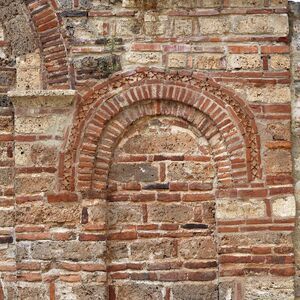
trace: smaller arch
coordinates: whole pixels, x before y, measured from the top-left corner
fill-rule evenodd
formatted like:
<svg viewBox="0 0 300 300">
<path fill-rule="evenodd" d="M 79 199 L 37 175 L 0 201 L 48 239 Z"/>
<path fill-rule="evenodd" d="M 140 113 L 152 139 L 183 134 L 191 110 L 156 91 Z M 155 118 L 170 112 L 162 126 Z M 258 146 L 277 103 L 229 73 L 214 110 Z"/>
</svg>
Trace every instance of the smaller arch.
<svg viewBox="0 0 300 300">
<path fill-rule="evenodd" d="M 83 151 L 78 166 L 78 188 L 95 190 L 93 191 L 105 190 L 107 186 L 107 181 L 111 158 L 113 151 L 121 136 L 123 136 L 129 126 L 145 116 L 171 116 L 180 118 L 186 121 L 198 130 L 207 139 L 211 146 L 212 154 L 217 162 L 217 173 L 220 186 L 231 186 L 234 180 L 232 177 L 232 163 L 226 145 L 224 144 L 222 135 L 212 121 L 212 120 L 199 111 L 187 105 L 174 103 L 167 101 L 151 101 L 132 106 L 124 110 L 108 123 L 98 142 L 95 159 L 90 155 L 90 150 L 86 147 Z M 90 169 L 94 171 L 90 175 Z M 246 168 L 246 163 L 243 164 L 244 168 Z"/>
<path fill-rule="evenodd" d="M 260 163 L 259 138 L 253 114 L 244 102 L 233 93 L 220 86 L 211 79 L 202 77 L 196 74 L 180 72 L 172 73 L 150 69 L 144 70 L 137 70 L 114 76 L 107 82 L 96 85 L 92 90 L 81 97 L 78 103 L 77 112 L 66 152 L 62 154 L 67 167 L 65 168 L 62 181 L 62 189 L 68 189 L 75 190 L 75 181 L 71 178 L 76 174 L 75 170 L 78 166 L 81 151 L 88 151 L 91 158 L 95 156 L 96 146 L 102 131 L 105 127 L 107 122 L 124 109 L 141 101 L 165 100 L 183 103 L 207 114 L 213 121 L 227 142 L 227 148 L 235 165 L 233 173 L 236 183 L 240 182 L 239 177 L 245 176 L 241 172 L 246 172 L 245 180 L 249 182 L 261 178 Z M 246 170 L 241 171 L 239 167 L 244 159 L 246 163 Z"/>
</svg>

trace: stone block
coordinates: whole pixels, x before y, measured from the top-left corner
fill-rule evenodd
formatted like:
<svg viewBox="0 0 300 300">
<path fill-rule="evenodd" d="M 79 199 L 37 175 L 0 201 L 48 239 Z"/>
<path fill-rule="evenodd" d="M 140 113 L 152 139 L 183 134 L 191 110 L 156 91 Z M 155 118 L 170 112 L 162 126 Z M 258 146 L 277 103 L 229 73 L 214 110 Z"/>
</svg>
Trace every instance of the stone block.
<svg viewBox="0 0 300 300">
<path fill-rule="evenodd" d="M 117 299 L 123 299 L 138 300 L 142 299 L 147 300 L 162 300 L 164 299 L 163 294 L 162 285 L 141 283 L 142 284 L 136 283 L 132 283 L 130 284 L 126 284 L 117 286 L 116 289 L 116 293 Z"/>
<path fill-rule="evenodd" d="M 211 182 L 215 175 L 215 171 L 212 165 L 213 164 L 208 163 L 190 162 L 173 162 L 168 165 L 167 171 L 168 169 L 168 174 L 167 176 L 170 181 L 192 181 Z"/>
<path fill-rule="evenodd" d="M 171 240 L 159 239 L 155 240 L 139 240 L 135 241 L 130 245 L 131 255 L 131 259 L 138 261 L 140 261 L 152 259 L 164 259 L 171 258 L 175 256 L 175 241 Z"/>
<path fill-rule="evenodd" d="M 248 69 L 254 70 L 261 69 L 262 65 L 262 61 L 260 55 L 254 54 L 240 54 L 242 55 L 237 54 L 227 55 L 227 68 L 231 70 L 241 70 L 239 69 L 246 70 L 250 70 Z"/>
<path fill-rule="evenodd" d="M 245 300 L 264 299 L 280 300 L 283 299 L 287 300 L 291 300 L 295 299 L 294 296 L 294 282 L 293 278 L 289 277 L 269 277 L 265 276 L 263 277 L 246 277 L 245 286 L 244 285 L 245 293 Z"/>
<path fill-rule="evenodd" d="M 273 244 L 278 245 L 282 244 L 286 246 L 292 246 L 292 239 L 290 234 L 282 232 L 269 232 L 267 235 L 263 232 L 248 232 L 250 233 L 245 232 L 245 233 L 230 234 L 226 234 L 220 235 L 219 244 L 220 247 L 228 246 L 233 247 L 244 247 L 264 245 L 269 244 Z"/>
<path fill-rule="evenodd" d="M 139 24 L 138 20 L 134 18 L 127 18 L 125 19 L 121 18 L 120 20 L 119 18 L 116 24 L 116 32 L 117 36 L 123 37 L 124 36 L 133 36 L 139 34 L 141 29 L 141 24 Z"/>
<path fill-rule="evenodd" d="M 43 224 L 51 224 L 55 225 L 72 224 L 77 224 L 80 222 L 81 210 L 80 206 L 77 204 L 61 204 L 53 205 L 42 203 L 38 203 L 36 204 L 18 205 L 16 209 L 16 219 L 18 224 L 36 224 L 34 225 Z"/>
<path fill-rule="evenodd" d="M 290 69 L 291 64 L 290 59 L 290 57 L 288 56 L 277 54 L 278 55 L 273 55 L 270 57 L 270 61 L 269 61 L 271 69 L 276 70 L 286 70 Z"/>
<path fill-rule="evenodd" d="M 255 8 L 260 6 L 264 6 L 264 0 L 230 0 L 229 5 L 231 7 L 255 7 Z"/>
<path fill-rule="evenodd" d="M 49 286 L 47 283 L 31 282 L 30 283 L 24 282 L 17 283 L 18 298 L 23 300 L 35 300 L 42 299 L 49 300 Z"/>
<path fill-rule="evenodd" d="M 234 24 L 233 32 L 237 34 L 255 34 L 253 35 L 264 34 L 287 35 L 289 30 L 288 18 L 286 14 L 269 14 L 261 15 L 257 14 L 255 15 L 239 15 L 233 16 L 233 23 Z"/>
<path fill-rule="evenodd" d="M 187 56 L 186 54 L 178 53 L 172 53 L 168 55 L 168 67 L 173 68 L 185 68 L 187 63 Z"/>
<path fill-rule="evenodd" d="M 181 223 L 187 223 L 192 220 L 193 216 L 193 209 L 194 208 L 189 205 L 173 204 L 169 205 L 165 204 L 156 204 L 152 205 L 148 205 L 148 217 L 150 222 L 154 222 Z"/>
<path fill-rule="evenodd" d="M 139 64 L 146 65 L 153 64 L 157 64 L 161 62 L 161 53 L 155 52 L 129 52 L 125 55 L 125 59 L 127 63 L 132 64 Z"/>
<path fill-rule="evenodd" d="M 168 17 L 163 15 L 160 15 L 156 13 L 150 11 L 145 13 L 144 18 L 144 33 L 147 35 L 153 36 L 157 36 L 170 33 L 171 28 L 167 28 L 170 27 Z"/>
<path fill-rule="evenodd" d="M 242 219 L 261 218 L 266 215 L 266 206 L 264 200 L 248 200 L 242 199 L 244 200 L 230 199 L 221 199 L 217 201 L 216 217 L 219 219 Z"/>
<path fill-rule="evenodd" d="M 201 17 L 198 19 L 199 23 L 199 33 L 202 35 L 220 35 L 225 34 L 229 32 L 231 27 L 231 19 L 226 16 L 214 16 L 210 17 Z"/>
<path fill-rule="evenodd" d="M 275 149 L 277 150 L 269 150 L 264 153 L 265 157 L 265 169 L 268 174 L 273 173 L 293 172 L 292 171 L 292 161 L 291 154 L 289 150 L 279 149 Z"/>
<path fill-rule="evenodd" d="M 210 283 L 203 284 L 199 283 L 192 284 L 188 283 L 184 284 L 174 284 L 171 288 L 171 292 L 172 298 L 170 299 L 179 300 L 183 300 L 187 299 L 194 300 L 199 300 L 203 299 L 208 300 L 213 300 L 218 299 L 218 287 L 216 284 Z"/>
<path fill-rule="evenodd" d="M 26 116 L 17 116 L 15 119 L 15 132 L 19 134 L 41 134 L 62 135 L 64 130 L 65 125 L 68 120 L 64 115 L 57 115 L 51 114 L 53 115 L 48 115 Z"/>
<path fill-rule="evenodd" d="M 0 116 L 0 133 L 6 133 L 4 134 L 11 133 L 13 132 L 14 125 L 13 122 L 13 117 L 11 116 Z"/>
<path fill-rule="evenodd" d="M 128 164 L 120 163 L 116 163 L 112 165 L 110 172 L 110 180 L 118 181 L 123 182 L 137 181 L 144 182 L 150 182 L 158 180 L 158 168 L 150 164 L 144 163 L 136 163 Z"/>
<path fill-rule="evenodd" d="M 5 208 L 1 208 L 0 211 L 0 227 L 11 227 L 15 225 L 15 214 L 13 209 Z"/>
<path fill-rule="evenodd" d="M 99 283 L 97 284 L 87 284 L 75 283 L 60 282 L 56 282 L 56 295 L 57 299 L 62 300 L 78 299 L 93 300 L 97 299 L 98 300 L 106 300 L 107 298 L 107 287 L 104 286 Z"/>
<path fill-rule="evenodd" d="M 108 206 L 107 218 L 109 227 L 110 226 L 117 225 L 126 223 L 131 224 L 138 224 L 142 223 L 143 217 L 142 205 L 134 205 L 126 203 L 127 204 L 115 203 L 109 203 Z"/>
<path fill-rule="evenodd" d="M 215 242 L 212 237 L 206 237 L 196 238 L 197 237 L 190 239 L 183 239 L 179 241 L 178 250 L 181 257 L 185 259 L 208 259 L 215 258 L 216 256 L 216 246 Z"/>
<path fill-rule="evenodd" d="M 174 30 L 174 35 L 177 36 L 188 36 L 193 34 L 193 20 L 191 19 L 175 19 Z"/>
<path fill-rule="evenodd" d="M 272 203 L 272 212 L 274 217 L 291 218 L 295 217 L 296 208 L 295 205 L 296 204 L 294 196 L 289 196 L 281 198 L 273 199 L 271 203 Z"/>
<path fill-rule="evenodd" d="M 16 165 L 21 166 L 38 166 L 42 167 L 51 166 L 55 166 L 58 158 L 58 151 L 60 148 L 61 143 L 57 141 L 46 141 L 48 142 L 29 143 L 25 143 L 15 142 L 15 159 Z"/>
<path fill-rule="evenodd" d="M 15 181 L 15 192 L 18 194 L 29 194 L 53 191 L 56 184 L 56 177 L 53 175 L 41 174 L 28 174 L 24 175 L 20 175 L 16 176 Z"/>
<path fill-rule="evenodd" d="M 224 55 L 222 54 L 211 54 L 205 53 L 203 54 L 198 54 L 194 56 L 193 61 L 193 67 L 196 69 L 215 70 L 220 69 L 225 69 L 226 67 L 226 60 Z"/>
<path fill-rule="evenodd" d="M 108 241 L 107 244 L 107 258 L 108 258 L 113 261 L 116 261 L 125 259 L 129 258 L 129 244 L 126 242 Z"/>
<path fill-rule="evenodd" d="M 12 168 L 0 168 L 0 185 L 4 185 L 6 186 L 10 185 L 13 185 L 13 182 L 14 172 Z"/>
<path fill-rule="evenodd" d="M 29 259 L 29 255 L 31 259 L 46 260 L 61 260 L 86 261 L 99 259 L 103 259 L 106 247 L 104 242 L 96 242 L 64 241 L 35 241 L 30 243 L 26 242 L 19 242 L 17 251 L 20 259 Z M 30 248 L 31 255 L 28 253 Z"/>
</svg>

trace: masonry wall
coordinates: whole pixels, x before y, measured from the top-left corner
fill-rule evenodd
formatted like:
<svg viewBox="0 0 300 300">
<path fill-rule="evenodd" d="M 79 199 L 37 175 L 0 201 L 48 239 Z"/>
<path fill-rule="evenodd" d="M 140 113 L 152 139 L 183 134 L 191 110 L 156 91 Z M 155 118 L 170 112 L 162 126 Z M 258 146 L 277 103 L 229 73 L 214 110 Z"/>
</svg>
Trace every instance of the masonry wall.
<svg viewBox="0 0 300 300">
<path fill-rule="evenodd" d="M 294 185 L 298 177 L 297 120 L 298 6 L 279 0 L 225 1 L 76 0 L 0 1 L 2 26 L 0 32 L 0 159 L 0 299 L 165 299 L 294 299 L 298 294 L 298 263 L 294 261 L 294 252 L 298 258 L 298 234 L 295 230 L 295 208 Z"/>
</svg>

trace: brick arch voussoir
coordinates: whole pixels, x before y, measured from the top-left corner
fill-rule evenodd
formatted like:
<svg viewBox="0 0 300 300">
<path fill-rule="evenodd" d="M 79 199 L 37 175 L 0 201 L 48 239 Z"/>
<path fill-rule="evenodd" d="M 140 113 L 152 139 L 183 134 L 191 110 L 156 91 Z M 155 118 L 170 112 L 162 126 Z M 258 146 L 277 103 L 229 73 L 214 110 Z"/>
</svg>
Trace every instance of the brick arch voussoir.
<svg viewBox="0 0 300 300">
<path fill-rule="evenodd" d="M 115 148 L 121 136 L 127 131 L 128 127 L 139 119 L 148 116 L 160 115 L 177 117 L 186 121 L 194 127 L 198 129 L 209 142 L 216 135 L 221 136 L 210 118 L 194 108 L 182 103 L 178 104 L 172 101 L 172 105 L 166 105 L 167 101 L 164 101 L 159 103 L 155 101 L 151 103 L 140 103 L 132 111 L 132 107 L 128 107 L 129 113 L 126 110 L 122 112 L 117 116 L 118 120 L 112 119 L 99 140 L 96 156 L 93 168 L 94 173 L 90 175 L 91 184 L 86 180 L 79 182 L 79 188 L 90 189 L 94 191 L 105 190 L 107 186 L 107 182 L 110 165 L 110 159 Z M 220 183 L 222 183 L 223 178 L 227 176 L 227 183 L 232 181 L 231 176 L 232 170 L 222 171 L 217 165 L 217 177 L 220 177 Z M 219 144 L 216 148 L 221 144 L 222 144 L 223 151 L 218 154 L 224 157 L 224 161 L 230 166 L 230 156 L 227 152 L 222 139 L 223 138 L 219 138 Z M 122 130 L 117 129 L 118 131 L 112 136 L 111 136 L 108 128 L 115 127 L 118 122 L 122 122 Z M 202 121 L 197 123 L 191 116 L 199 113 L 202 115 Z M 214 135 L 211 135 L 210 131 L 214 131 Z M 81 174 L 80 168 L 77 173 Z M 204 123 L 207 126 L 203 126 Z"/>
<path fill-rule="evenodd" d="M 62 33 L 61 19 L 56 12 L 58 8 L 56 0 L 47 0 L 43 1 L 37 0 L 28 0 L 30 1 L 25 1 L 32 21 L 38 35 L 40 47 L 45 87 L 48 89 L 71 89 L 74 85 L 71 78 L 74 78 L 72 69 L 69 63 L 68 56 L 68 44 L 63 32 Z"/>
<path fill-rule="evenodd" d="M 77 112 L 66 150 L 63 154 L 63 160 L 70 162 L 70 154 L 74 152 L 82 142 L 87 127 L 90 121 L 96 124 L 105 123 L 108 116 L 104 117 L 102 116 L 117 107 L 121 110 L 128 105 L 146 99 L 157 99 L 176 100 L 193 106 L 203 110 L 204 103 L 203 99 L 211 99 L 210 104 L 206 108 L 211 110 L 211 116 L 215 121 L 222 117 L 222 112 L 225 110 L 232 122 L 227 124 L 220 128 L 226 135 L 226 130 L 237 132 L 244 138 L 243 144 L 247 146 L 248 157 L 247 161 L 248 165 L 248 180 L 251 181 L 261 178 L 261 172 L 254 172 L 251 170 L 260 170 L 260 163 L 259 138 L 253 114 L 247 104 L 231 90 L 223 87 L 212 79 L 205 77 L 205 74 L 187 72 L 183 71 L 169 73 L 162 70 L 143 68 L 135 70 L 119 73 L 112 76 L 108 81 L 97 84 L 88 92 L 81 96 Z M 63 170 L 62 189 L 70 189 L 70 165 Z M 94 121 L 92 117 L 97 109 L 103 106 L 105 112 Z M 78 162 L 79 151 L 76 150 L 76 158 Z M 78 132 L 78 128 L 81 128 L 81 132 Z M 77 162 L 73 160 L 73 165 Z M 134 91 L 130 90 L 136 88 Z"/>
</svg>

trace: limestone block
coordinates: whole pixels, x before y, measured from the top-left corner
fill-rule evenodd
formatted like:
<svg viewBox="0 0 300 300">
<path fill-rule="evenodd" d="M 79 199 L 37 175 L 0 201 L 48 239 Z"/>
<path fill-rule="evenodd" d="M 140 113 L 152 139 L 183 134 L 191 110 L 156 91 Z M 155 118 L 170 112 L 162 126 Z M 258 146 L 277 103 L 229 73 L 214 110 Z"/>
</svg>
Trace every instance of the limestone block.
<svg viewBox="0 0 300 300">
<path fill-rule="evenodd" d="M 202 283 L 198 283 L 190 284 L 192 283 L 187 283 L 185 284 L 174 284 L 171 288 L 172 299 L 176 300 L 191 299 L 197 299 L 214 300 L 218 298 L 218 287 L 216 284 L 210 283 L 200 284 Z"/>
<path fill-rule="evenodd" d="M 265 216 L 266 212 L 265 202 L 261 200 L 247 200 L 225 199 L 221 199 L 217 201 L 216 216 L 219 219 L 241 219 L 256 218 L 260 218 Z"/>
<path fill-rule="evenodd" d="M 234 89 L 241 97 L 250 102 L 273 103 L 287 103 L 291 101 L 291 93 L 289 87 L 284 85 L 266 85 L 263 87 L 246 86 L 242 86 L 234 84 L 228 84 L 228 86 Z"/>
<path fill-rule="evenodd" d="M 136 283 L 132 283 L 129 285 L 125 285 L 127 284 L 121 285 L 116 287 L 116 291 L 117 299 L 123 299 L 138 300 L 142 299 L 147 300 L 162 300 L 164 299 L 162 290 L 162 286 L 154 284 L 148 284 L 142 283 L 140 284 Z"/>
<path fill-rule="evenodd" d="M 148 217 L 150 222 L 156 222 L 177 223 L 187 223 L 192 220 L 193 216 L 193 208 L 189 205 L 181 205 L 173 204 L 169 205 L 163 204 L 156 204 L 152 205 L 148 205 Z"/>
<path fill-rule="evenodd" d="M 168 56 L 168 67 L 173 68 L 185 68 L 187 63 L 187 55 L 185 54 L 177 53 L 173 53 Z"/>
<path fill-rule="evenodd" d="M 214 16 L 210 17 L 201 17 L 198 19 L 199 23 L 199 33 L 202 35 L 219 35 L 228 33 L 230 31 L 231 23 L 231 19 L 226 16 Z"/>
<path fill-rule="evenodd" d="M 289 56 L 287 56 L 278 54 L 276 55 L 272 55 L 270 59 L 270 67 L 275 70 L 291 69 L 290 68 L 290 66 L 291 64 Z"/>
<path fill-rule="evenodd" d="M 216 245 L 212 237 L 200 237 L 202 238 L 183 239 L 179 241 L 179 253 L 182 258 L 187 259 L 208 259 L 215 258 L 216 256 Z"/>
<path fill-rule="evenodd" d="M 18 252 L 21 259 L 28 259 L 28 249 L 32 250 L 31 251 L 31 259 L 47 260 L 51 260 L 55 259 L 60 260 L 75 260 L 86 261 L 104 258 L 105 248 L 106 250 L 105 242 L 96 242 L 64 241 L 35 241 L 30 243 L 22 242 L 18 242 Z"/>
<path fill-rule="evenodd" d="M 109 203 L 108 205 L 108 209 L 107 216 L 108 224 L 111 226 L 118 224 L 122 224 L 126 223 L 133 224 L 137 223 L 138 224 L 142 223 L 143 217 L 143 213 L 141 205 L 137 205 L 116 203 Z"/>
<path fill-rule="evenodd" d="M 274 216 L 274 217 L 278 217 L 289 218 L 295 217 L 296 208 L 295 205 L 296 204 L 294 196 L 288 196 L 286 197 L 274 199 L 272 201 L 272 212 Z"/>
<path fill-rule="evenodd" d="M 107 298 L 107 287 L 98 283 L 99 284 L 83 284 L 79 283 L 73 284 L 75 283 L 60 282 L 56 282 L 56 295 L 59 300 L 75 300 L 79 299 L 92 300 L 98 299 L 96 300 L 106 300 Z"/>
<path fill-rule="evenodd" d="M 107 257 L 112 260 L 122 260 L 126 258 L 129 258 L 129 247 L 128 243 L 124 242 L 118 242 L 112 241 L 114 242 L 108 241 L 107 244 Z"/>
<path fill-rule="evenodd" d="M 116 34 L 121 37 L 124 36 L 133 36 L 139 34 L 141 29 L 141 26 L 136 19 L 132 18 L 125 18 L 123 19 L 118 19 L 118 21 L 116 24 Z"/>
<path fill-rule="evenodd" d="M 175 254 L 174 249 L 175 251 L 175 242 L 176 241 L 172 240 L 156 239 L 158 240 L 138 240 L 133 242 L 130 246 L 131 254 L 131 258 L 137 261 L 148 260 L 152 258 L 153 259 L 172 258 Z"/>
<path fill-rule="evenodd" d="M 292 172 L 292 161 L 291 154 L 289 150 L 280 149 L 277 149 L 273 150 L 269 150 L 265 152 L 265 168 L 267 173 L 277 173 L 288 172 Z"/>
<path fill-rule="evenodd" d="M 233 32 L 239 34 L 266 34 L 287 35 L 289 30 L 288 18 L 286 14 L 277 14 L 271 15 L 273 14 L 267 15 L 237 15 L 232 17 L 234 26 Z"/>
<path fill-rule="evenodd" d="M 35 53 L 30 53 L 23 56 L 17 58 L 17 89 L 20 90 L 37 90 L 41 88 L 42 87 L 41 80 L 41 66 L 40 55 L 38 51 L 33 52 Z"/>
<path fill-rule="evenodd" d="M 40 167 L 49 166 L 55 166 L 58 158 L 58 152 L 61 146 L 61 142 L 55 141 L 48 141 L 44 142 L 32 143 L 27 143 L 15 142 L 15 161 L 16 165 L 21 166 L 42 166 Z"/>
<path fill-rule="evenodd" d="M 118 163 L 117 165 L 116 163 L 112 165 L 110 172 L 110 179 L 112 180 L 124 182 L 137 181 L 145 182 L 149 182 L 158 180 L 158 168 L 151 164 L 144 163 L 134 164 L 136 163 L 128 164 Z"/>
<path fill-rule="evenodd" d="M 263 232 L 245 232 L 247 233 L 227 234 L 220 235 L 219 243 L 220 247 L 228 246 L 233 247 L 245 247 L 262 245 L 269 244 L 273 244 L 278 245 L 283 244 L 286 246 L 292 246 L 292 238 L 289 233 L 279 232 L 269 232 L 267 235 Z"/>
<path fill-rule="evenodd" d="M 230 2 L 229 6 L 232 7 L 254 7 L 263 6 L 264 4 L 264 0 L 230 0 Z"/>
<path fill-rule="evenodd" d="M 12 168 L 0 168 L 0 185 L 13 185 L 13 172 Z"/>
<path fill-rule="evenodd" d="M 61 224 L 77 224 L 80 222 L 81 212 L 81 207 L 77 204 L 62 204 L 52 205 L 44 203 L 40 203 L 35 204 L 23 205 L 18 205 L 16 211 L 16 219 L 18 224 Z"/>
<path fill-rule="evenodd" d="M 174 35 L 177 36 L 187 36 L 192 35 L 193 31 L 193 20 L 191 19 L 175 19 L 174 31 Z"/>
<path fill-rule="evenodd" d="M 205 69 L 209 70 L 220 69 L 225 69 L 226 67 L 226 63 L 225 56 L 221 54 L 209 54 L 205 53 L 203 54 L 199 54 L 195 55 L 193 61 L 193 65 L 195 69 Z"/>
<path fill-rule="evenodd" d="M 154 36 L 166 34 L 172 29 L 168 27 L 169 21 L 167 16 L 157 14 L 157 13 L 150 12 L 146 12 L 144 16 L 144 31 L 146 35 Z"/>
<path fill-rule="evenodd" d="M 0 133 L 5 133 L 3 134 L 12 133 L 13 131 L 13 126 L 14 128 L 13 120 L 12 116 L 0 116 Z"/>
<path fill-rule="evenodd" d="M 258 299 L 265 300 L 270 299 L 275 300 L 279 300 L 283 299 L 288 300 L 294 300 L 294 282 L 293 278 L 287 277 L 264 277 L 260 278 L 254 277 L 246 277 L 245 288 L 245 300 L 251 300 Z"/>
<path fill-rule="evenodd" d="M 15 119 L 15 132 L 19 134 L 45 134 L 62 135 L 64 131 L 65 126 L 68 121 L 65 115 L 57 115 L 51 114 L 53 115 L 48 115 L 26 116 L 17 116 Z"/>
<path fill-rule="evenodd" d="M 10 227 L 14 226 L 15 222 L 15 218 L 14 211 L 13 209 L 5 208 L 1 208 L 0 211 L 0 227 Z"/>
<path fill-rule="evenodd" d="M 53 191 L 54 188 L 56 183 L 56 179 L 54 175 L 42 174 L 28 174 L 24 175 L 18 175 L 15 179 L 15 190 L 17 194 L 26 194 L 39 193 L 44 192 Z"/>
<path fill-rule="evenodd" d="M 212 164 L 208 163 L 192 162 L 187 161 L 189 162 L 173 162 L 169 164 L 167 168 L 168 172 L 168 179 L 171 181 L 196 181 L 211 182 L 215 175 L 215 171 Z"/>
<path fill-rule="evenodd" d="M 241 55 L 237 54 L 231 54 L 233 55 L 228 55 L 227 60 L 227 68 L 230 69 L 259 69 L 262 67 L 262 63 L 260 55 L 254 54 L 245 54 Z"/>
<path fill-rule="evenodd" d="M 159 63 L 161 60 L 161 53 L 153 52 L 129 52 L 125 55 L 125 59 L 127 63 L 136 64 L 144 64 L 142 65 L 154 64 Z"/>
<path fill-rule="evenodd" d="M 19 282 L 15 285 L 17 285 L 18 293 L 18 298 L 21 299 L 27 300 L 38 299 L 42 299 L 49 300 L 49 286 L 47 283 L 31 282 Z"/>
</svg>

